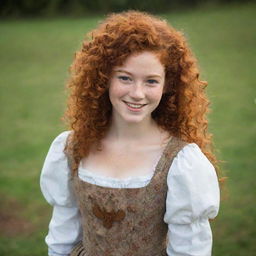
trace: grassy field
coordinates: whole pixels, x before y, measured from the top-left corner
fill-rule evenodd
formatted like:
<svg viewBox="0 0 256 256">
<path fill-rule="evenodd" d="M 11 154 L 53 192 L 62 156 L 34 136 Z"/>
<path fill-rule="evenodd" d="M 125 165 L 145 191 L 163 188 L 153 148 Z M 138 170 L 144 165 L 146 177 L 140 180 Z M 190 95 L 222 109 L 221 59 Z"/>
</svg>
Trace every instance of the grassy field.
<svg viewBox="0 0 256 256">
<path fill-rule="evenodd" d="M 59 19 L 48 20 L 0 21 L 0 87 L 1 117 L 0 136 L 1 140 L 0 157 L 0 255 L 31 256 L 47 256 L 47 249 L 44 243 L 44 239 L 51 214 L 51 210 L 42 197 L 39 186 L 39 176 L 44 159 L 51 142 L 56 135 L 65 129 L 60 119 L 65 106 L 64 85 L 68 77 L 68 68 L 73 58 L 74 51 L 80 47 L 81 40 L 86 32 L 97 24 L 99 18 Z M 256 121 L 256 88 L 255 84 L 256 50 L 256 33 L 255 4 L 226 6 L 222 8 L 215 7 L 164 15 L 174 26 L 185 33 L 191 46 L 199 60 L 203 78 L 209 82 L 208 93 L 211 100 L 210 130 L 214 133 L 214 138 L 219 157 L 225 161 L 223 168 L 229 178 L 227 186 L 228 196 L 222 203 L 218 218 L 212 224 L 214 236 L 213 256 L 256 256 L 256 216 L 255 199 Z"/>
</svg>

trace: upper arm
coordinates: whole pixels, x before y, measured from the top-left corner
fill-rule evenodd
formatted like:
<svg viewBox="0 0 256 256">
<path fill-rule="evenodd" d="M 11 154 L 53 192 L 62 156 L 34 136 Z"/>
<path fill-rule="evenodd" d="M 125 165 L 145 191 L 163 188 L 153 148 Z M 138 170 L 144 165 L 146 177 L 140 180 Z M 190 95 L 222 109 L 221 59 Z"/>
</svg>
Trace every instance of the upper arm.
<svg viewBox="0 0 256 256">
<path fill-rule="evenodd" d="M 72 206 L 74 203 L 73 197 L 73 193 L 70 180 L 71 180 L 71 174 L 66 154 L 64 152 L 66 141 L 70 131 L 65 131 L 56 137 L 52 143 L 48 152 L 45 160 L 43 166 L 40 178 L 40 184 L 41 190 L 45 198 L 49 203 L 53 205 L 66 206 Z"/>
<path fill-rule="evenodd" d="M 165 216 L 165 221 L 168 223 L 189 223 L 198 218 L 215 218 L 219 209 L 219 202 L 220 198 L 218 180 L 214 167 L 196 144 L 189 144 L 183 148 L 174 159 L 169 171 L 167 178 L 168 190 L 166 204 L 167 210 Z"/>
</svg>

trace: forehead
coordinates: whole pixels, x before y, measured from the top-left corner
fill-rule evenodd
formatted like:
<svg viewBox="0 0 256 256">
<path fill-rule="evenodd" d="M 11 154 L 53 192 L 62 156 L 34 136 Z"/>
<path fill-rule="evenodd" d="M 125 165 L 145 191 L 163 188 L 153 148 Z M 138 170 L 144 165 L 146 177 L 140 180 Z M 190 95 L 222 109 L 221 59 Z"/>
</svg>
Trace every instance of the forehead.
<svg viewBox="0 0 256 256">
<path fill-rule="evenodd" d="M 121 66 L 113 68 L 116 70 L 119 68 L 128 72 L 133 73 L 141 73 L 139 72 L 148 73 L 155 73 L 159 75 L 163 75 L 164 73 L 164 67 L 156 53 L 148 51 L 144 51 L 139 53 L 133 54 L 127 57 L 127 58 Z"/>
</svg>

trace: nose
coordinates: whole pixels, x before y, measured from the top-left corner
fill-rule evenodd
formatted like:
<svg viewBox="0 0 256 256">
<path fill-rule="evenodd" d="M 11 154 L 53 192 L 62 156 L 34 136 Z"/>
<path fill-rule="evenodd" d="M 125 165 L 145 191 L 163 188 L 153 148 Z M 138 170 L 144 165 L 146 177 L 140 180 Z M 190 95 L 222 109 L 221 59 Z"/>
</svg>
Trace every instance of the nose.
<svg viewBox="0 0 256 256">
<path fill-rule="evenodd" d="M 132 97 L 133 99 L 138 101 L 144 98 L 144 94 L 143 83 L 140 82 L 136 82 L 131 88 L 130 95 L 131 99 Z"/>
</svg>

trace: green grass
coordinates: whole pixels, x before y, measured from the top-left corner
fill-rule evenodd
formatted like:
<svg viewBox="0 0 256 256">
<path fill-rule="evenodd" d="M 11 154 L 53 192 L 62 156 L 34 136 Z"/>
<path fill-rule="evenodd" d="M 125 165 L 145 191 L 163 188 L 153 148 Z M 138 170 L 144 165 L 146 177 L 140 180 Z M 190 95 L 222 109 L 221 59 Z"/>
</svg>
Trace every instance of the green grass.
<svg viewBox="0 0 256 256">
<path fill-rule="evenodd" d="M 82 19 L 60 19 L 38 20 L 2 21 L 0 25 L 0 78 L 1 121 L 0 178 L 1 212 L 6 217 L 20 218 L 18 224 L 11 226 L 12 232 L 6 234 L 0 227 L 0 255 L 42 256 L 47 254 L 44 238 L 52 211 L 42 197 L 39 186 L 39 175 L 46 153 L 53 138 L 65 128 L 60 120 L 65 104 L 64 85 L 68 77 L 68 68 L 71 63 L 74 51 L 79 48 L 85 33 L 97 24 L 98 18 Z M 255 256 L 256 248 L 255 238 L 256 234 L 255 182 L 256 130 L 255 112 L 256 108 L 255 77 L 256 57 L 256 33 L 255 4 L 207 8 L 164 15 L 175 27 L 183 31 L 188 38 L 189 43 L 199 60 L 203 78 L 209 82 L 208 93 L 211 100 L 210 130 L 213 134 L 219 157 L 225 161 L 223 167 L 228 177 L 228 199 L 222 202 L 219 216 L 212 224 L 214 236 L 213 256 Z M 26 227 L 16 228 L 23 223 Z"/>
</svg>

